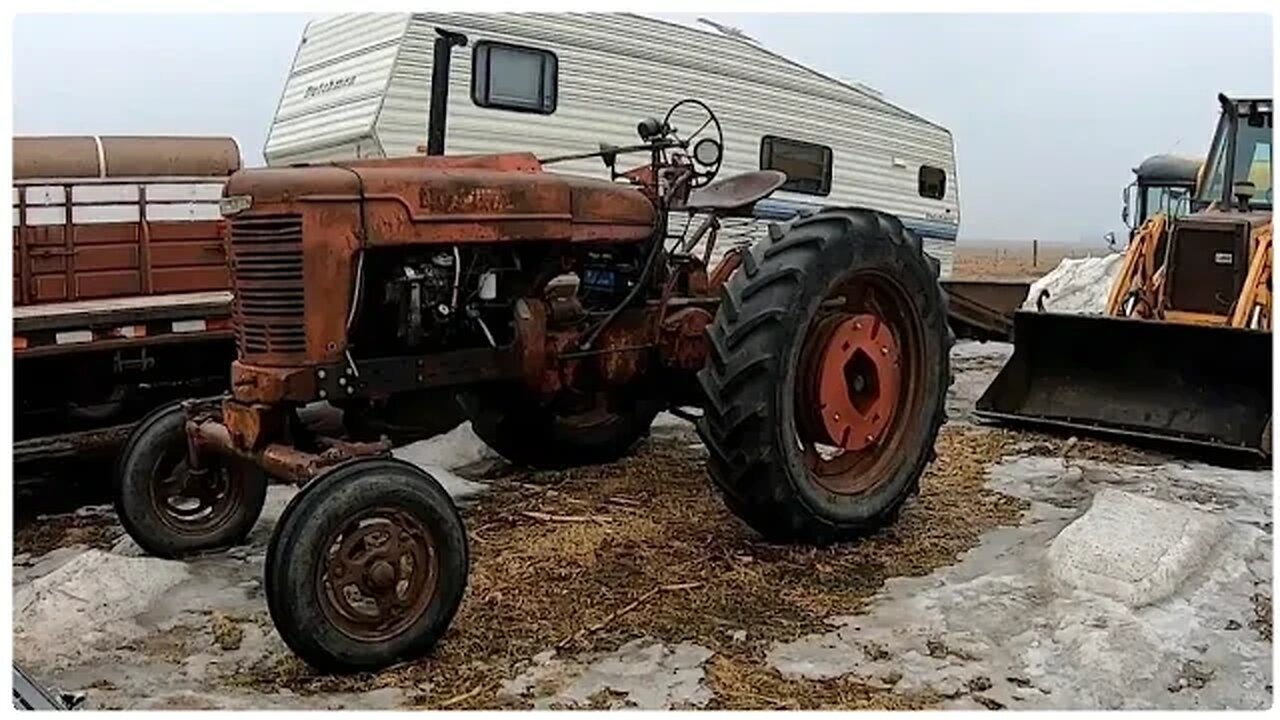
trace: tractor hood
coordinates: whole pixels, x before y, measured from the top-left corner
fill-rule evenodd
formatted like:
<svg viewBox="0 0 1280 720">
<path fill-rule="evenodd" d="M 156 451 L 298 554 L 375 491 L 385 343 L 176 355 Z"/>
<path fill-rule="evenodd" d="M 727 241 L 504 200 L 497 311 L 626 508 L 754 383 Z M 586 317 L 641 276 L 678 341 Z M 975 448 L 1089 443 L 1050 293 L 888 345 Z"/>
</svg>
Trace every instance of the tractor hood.
<svg viewBox="0 0 1280 720">
<path fill-rule="evenodd" d="M 633 241 L 648 237 L 656 226 L 657 213 L 650 199 L 633 187 L 597 179 L 545 172 L 531 154 L 487 156 L 413 157 L 342 164 L 250 169 L 235 173 L 227 183 L 223 207 L 226 213 L 297 212 L 315 203 L 365 203 L 369 245 L 440 241 L 451 242 L 492 242 L 508 240 Z"/>
</svg>

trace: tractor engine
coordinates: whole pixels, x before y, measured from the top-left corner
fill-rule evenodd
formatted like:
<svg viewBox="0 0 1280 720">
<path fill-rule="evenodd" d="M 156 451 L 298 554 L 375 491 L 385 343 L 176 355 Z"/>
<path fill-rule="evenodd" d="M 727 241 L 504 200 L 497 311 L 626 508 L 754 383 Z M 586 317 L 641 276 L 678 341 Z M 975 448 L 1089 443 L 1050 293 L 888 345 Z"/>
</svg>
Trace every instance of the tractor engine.
<svg viewBox="0 0 1280 720">
<path fill-rule="evenodd" d="M 396 337 L 410 348 L 421 347 L 426 339 L 444 346 L 459 327 L 454 320 L 459 309 L 461 261 L 456 246 L 452 252 L 445 251 L 434 253 L 429 257 L 409 259 L 399 266 L 399 276 L 388 279 L 384 285 L 385 293 L 384 302 L 393 308 L 397 321 Z M 496 296 L 496 284 L 489 281 L 490 275 L 485 276 L 491 299 Z"/>
</svg>

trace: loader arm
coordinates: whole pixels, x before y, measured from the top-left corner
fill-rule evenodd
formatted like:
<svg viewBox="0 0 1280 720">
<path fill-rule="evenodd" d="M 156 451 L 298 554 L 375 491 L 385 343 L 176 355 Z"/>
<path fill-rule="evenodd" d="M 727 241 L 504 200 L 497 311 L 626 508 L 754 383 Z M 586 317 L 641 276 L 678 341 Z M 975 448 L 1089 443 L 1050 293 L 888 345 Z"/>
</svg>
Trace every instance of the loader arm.
<svg viewBox="0 0 1280 720">
<path fill-rule="evenodd" d="M 1127 248 L 1122 269 L 1113 284 L 1109 295 L 1106 314 L 1112 316 L 1152 317 L 1159 305 L 1160 288 L 1163 275 L 1160 271 L 1158 255 L 1161 240 L 1165 237 L 1167 226 L 1167 216 L 1161 212 L 1144 223 Z M 1126 311 L 1126 305 L 1132 296 L 1137 301 Z"/>
<path fill-rule="evenodd" d="M 1273 224 L 1267 224 L 1257 234 L 1248 272 L 1241 293 L 1230 318 L 1230 326 L 1240 328 L 1253 327 L 1257 329 L 1270 331 L 1271 327 L 1270 317 L 1271 312 L 1272 232 Z M 1252 323 L 1255 310 L 1257 311 L 1256 325 Z"/>
</svg>

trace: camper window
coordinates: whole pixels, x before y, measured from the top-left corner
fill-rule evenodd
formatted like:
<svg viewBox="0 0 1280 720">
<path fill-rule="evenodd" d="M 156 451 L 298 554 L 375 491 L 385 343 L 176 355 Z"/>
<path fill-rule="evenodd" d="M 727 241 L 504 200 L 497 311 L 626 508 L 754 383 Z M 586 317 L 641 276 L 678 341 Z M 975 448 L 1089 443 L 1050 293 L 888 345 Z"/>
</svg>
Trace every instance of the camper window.
<svg viewBox="0 0 1280 720">
<path fill-rule="evenodd" d="M 774 136 L 764 136 L 761 141 L 760 154 L 760 169 L 783 171 L 789 179 L 780 189 L 784 191 L 823 196 L 830 194 L 832 180 L 833 150 L 826 146 Z"/>
<path fill-rule="evenodd" d="M 945 196 L 946 174 L 944 170 L 930 166 L 924 165 L 919 168 L 918 183 L 918 194 L 923 197 L 931 199 L 941 199 Z"/>
<path fill-rule="evenodd" d="M 558 64 L 556 54 L 543 50 L 488 41 L 480 41 L 475 44 L 473 55 L 472 80 L 472 101 L 482 107 L 543 114 L 551 114 L 556 110 Z"/>
</svg>

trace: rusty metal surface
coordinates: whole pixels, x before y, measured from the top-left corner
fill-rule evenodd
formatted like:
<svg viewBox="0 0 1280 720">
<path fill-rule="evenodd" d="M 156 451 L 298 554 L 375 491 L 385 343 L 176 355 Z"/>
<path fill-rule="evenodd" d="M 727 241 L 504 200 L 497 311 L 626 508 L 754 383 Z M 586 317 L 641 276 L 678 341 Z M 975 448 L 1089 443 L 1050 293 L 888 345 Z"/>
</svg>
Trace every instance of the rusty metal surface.
<svg viewBox="0 0 1280 720">
<path fill-rule="evenodd" d="M 723 212 L 741 209 L 748 209 L 757 202 L 767 197 L 787 182 L 786 174 L 776 170 L 760 170 L 736 175 L 713 182 L 703 188 L 691 191 L 684 207 L 701 211 L 719 211 Z"/>
<path fill-rule="evenodd" d="M 222 223 L 218 221 L 169 222 L 142 220 L 128 222 L 29 226 L 24 224 L 14 228 L 15 249 L 15 300 L 17 305 L 223 290 L 230 286 Z M 145 215 L 140 203 L 139 216 Z"/>
<path fill-rule="evenodd" d="M 238 359 L 231 367 L 231 389 L 236 399 L 243 403 L 253 403 L 272 404 L 288 399 L 308 399 L 316 396 L 316 378 L 313 370 L 301 367 L 291 367 L 277 368 L 254 365 Z"/>
<path fill-rule="evenodd" d="M 633 188 L 600 180 L 540 172 L 527 155 L 365 161 L 349 165 L 250 169 L 234 174 L 227 184 L 226 195 L 250 195 L 253 206 L 233 219 L 231 233 L 238 296 L 245 311 L 241 355 L 257 365 L 282 367 L 333 362 L 343 357 L 355 262 L 362 247 L 545 241 L 566 242 L 586 241 L 637 242 L 649 238 L 657 225 L 657 212 L 647 196 Z M 335 291 L 310 295 L 303 306 L 303 288 L 324 287 Z M 281 225 L 272 236 L 269 226 L 290 217 L 288 233 Z M 293 252 L 293 243 L 300 243 L 300 256 Z"/>
<path fill-rule="evenodd" d="M 515 313 L 516 347 L 519 353 L 520 367 L 523 380 L 526 386 L 535 391 L 540 390 L 544 385 L 549 363 L 546 344 L 548 307 L 544 302 L 530 298 L 522 298 L 516 302 Z"/>
<path fill-rule="evenodd" d="M 721 288 L 742 263 L 742 256 L 744 249 L 736 247 L 728 249 L 709 277 L 707 290 L 708 294 L 718 293 Z"/>
<path fill-rule="evenodd" d="M 253 458 L 271 477 L 302 486 L 312 480 L 325 470 L 348 460 L 360 457 L 375 457 L 389 454 L 391 447 L 389 442 L 377 443 L 342 443 L 331 446 L 319 454 L 311 453 L 287 445 L 275 443 L 268 445 Z"/>
<path fill-rule="evenodd" d="M 322 547 L 335 549 L 328 554 L 316 589 L 321 611 L 332 624 L 350 637 L 369 643 L 386 642 L 404 633 L 423 617 L 436 593 L 439 573 L 439 551 L 428 528 L 415 515 L 390 507 L 372 507 L 355 514 L 333 529 L 324 540 Z"/>
<path fill-rule="evenodd" d="M 223 404 L 222 415 L 223 422 L 230 434 L 230 440 L 239 448 L 252 451 L 260 448 L 269 442 L 280 438 L 284 433 L 286 422 L 283 409 L 280 405 L 246 404 L 229 399 Z"/>
<path fill-rule="evenodd" d="M 655 340 L 654 325 L 657 315 L 655 309 L 645 308 L 623 312 L 600 334 L 591 353 L 596 353 L 596 364 L 599 375 L 608 384 L 616 386 L 628 385 L 647 370 L 649 357 Z"/>
<path fill-rule="evenodd" d="M 303 218 L 295 213 L 266 216 L 242 216 L 231 219 L 230 242 L 233 269 L 235 328 L 240 356 L 266 365 L 294 365 L 305 359 L 307 347 L 304 295 Z"/>
<path fill-rule="evenodd" d="M 345 165 L 356 168 L 401 167 L 439 169 L 482 169 L 512 172 L 542 172 L 542 165 L 533 153 L 507 153 L 503 154 L 470 155 L 408 156 L 395 158 L 360 160 L 345 163 Z"/>
<path fill-rule="evenodd" d="M 319 453 L 313 453 L 279 442 L 267 442 L 260 447 L 248 444 L 249 439 L 243 435 L 246 419 L 257 415 L 257 419 L 250 422 L 269 429 L 268 423 L 279 408 L 241 408 L 242 412 L 237 411 L 234 402 L 228 401 L 223 408 L 225 422 L 193 414 L 186 427 L 191 449 L 191 467 L 211 464 L 212 459 L 219 457 L 232 457 L 258 465 L 272 478 L 301 485 L 309 481 L 328 468 L 354 458 L 382 456 L 390 453 L 391 443 L 386 440 L 375 442 L 350 442 L 339 439 L 322 437 L 316 440 L 326 448 Z M 281 439 L 278 434 L 273 437 L 261 432 L 259 439 Z"/>
<path fill-rule="evenodd" d="M 228 183 L 227 195 L 249 195 L 255 200 L 251 213 L 302 212 L 310 229 L 313 217 L 301 207 L 308 203 L 366 202 L 367 242 L 371 246 L 434 243 L 461 243 L 546 240 L 571 241 L 632 241 L 647 238 L 656 224 L 656 211 L 646 196 L 634 188 L 595 179 L 539 172 L 502 170 L 485 167 L 439 167 L 401 162 L 371 161 L 342 167 L 258 168 L 238 172 Z"/>
<path fill-rule="evenodd" d="M 662 363 L 669 368 L 693 372 L 704 366 L 707 354 L 706 329 L 715 317 L 707 309 L 695 307 L 687 307 L 670 314 L 663 320 L 659 348 L 659 355 Z"/>
<path fill-rule="evenodd" d="M 226 177 L 241 168 L 239 148 L 233 138 L 225 137 L 137 136 L 69 136 L 21 136 L 13 138 L 14 180 L 58 178 L 149 177 Z"/>
<path fill-rule="evenodd" d="M 313 478 L 318 468 L 318 456 L 287 445 L 279 444 L 272 444 L 264 448 L 258 460 L 261 466 L 271 477 L 301 486 Z"/>
</svg>

